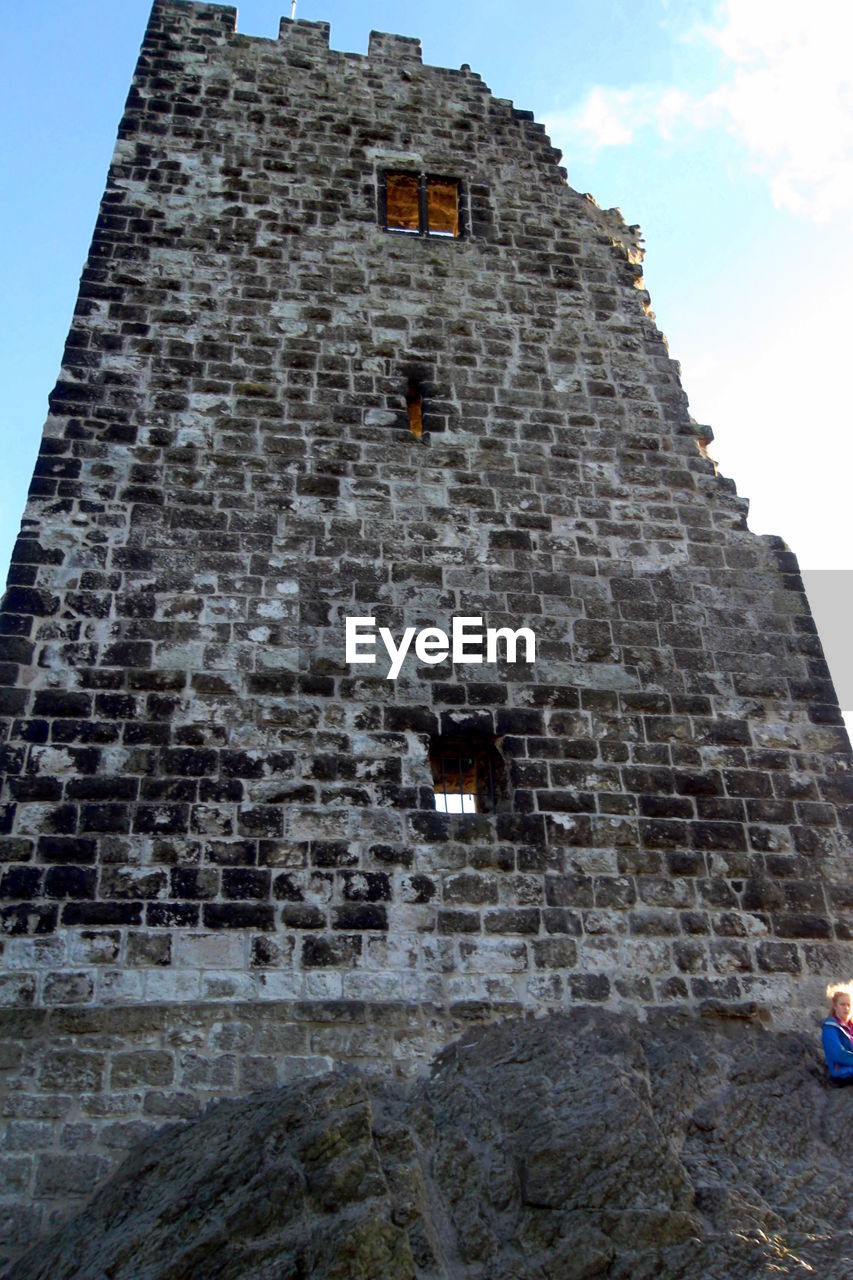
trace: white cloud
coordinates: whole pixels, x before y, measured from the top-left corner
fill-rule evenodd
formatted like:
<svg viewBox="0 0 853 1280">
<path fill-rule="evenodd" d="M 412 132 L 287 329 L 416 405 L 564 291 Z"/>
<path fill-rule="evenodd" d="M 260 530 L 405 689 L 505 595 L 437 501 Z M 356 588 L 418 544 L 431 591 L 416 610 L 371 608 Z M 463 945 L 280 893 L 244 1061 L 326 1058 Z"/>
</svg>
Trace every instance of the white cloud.
<svg viewBox="0 0 853 1280">
<path fill-rule="evenodd" d="M 595 87 L 575 113 L 550 118 L 547 123 L 550 134 L 566 131 L 579 134 L 583 140 L 594 147 L 630 145 L 636 129 L 640 90 L 619 91 Z"/>
<path fill-rule="evenodd" d="M 676 87 L 637 87 L 621 90 L 596 86 L 576 110 L 563 113 L 552 113 L 547 119 L 547 126 L 552 134 L 570 134 L 592 148 L 611 146 L 630 145 L 638 130 L 652 125 L 663 137 L 669 137 L 676 125 L 691 114 L 694 106 L 689 96 Z"/>
<path fill-rule="evenodd" d="M 753 168 L 766 179 L 775 205 L 820 223 L 838 214 L 853 214 L 853 24 L 853 4 L 848 0 L 815 0 L 807 6 L 800 0 L 725 0 L 718 10 L 716 23 L 695 29 L 690 35 L 723 57 L 721 82 L 710 91 L 699 95 L 674 86 L 635 86 L 625 90 L 596 86 L 577 109 L 549 118 L 551 133 L 588 148 L 629 145 L 639 130 L 651 128 L 664 138 L 676 137 L 679 130 L 721 127 L 744 145 Z"/>
</svg>

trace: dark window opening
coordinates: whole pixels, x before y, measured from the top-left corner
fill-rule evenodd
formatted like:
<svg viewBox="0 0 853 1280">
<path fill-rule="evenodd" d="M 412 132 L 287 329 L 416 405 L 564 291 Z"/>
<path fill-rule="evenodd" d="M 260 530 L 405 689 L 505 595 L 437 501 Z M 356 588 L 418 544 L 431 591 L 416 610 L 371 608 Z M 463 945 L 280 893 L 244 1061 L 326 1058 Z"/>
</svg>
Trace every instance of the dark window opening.
<svg viewBox="0 0 853 1280">
<path fill-rule="evenodd" d="M 416 378 L 410 377 L 408 381 L 406 400 L 411 434 L 420 440 L 422 436 L 423 428 L 423 400 L 420 382 Z"/>
<path fill-rule="evenodd" d="M 470 735 L 462 737 L 436 737 L 431 740 L 429 757 L 434 789 L 436 811 L 451 814 L 486 813 L 494 811 L 504 790 L 504 777 L 503 762 L 492 738 Z"/>
<path fill-rule="evenodd" d="M 413 235 L 459 238 L 461 234 L 460 199 L 459 180 L 407 173 L 386 173 L 382 193 L 382 220 L 389 231 Z"/>
</svg>

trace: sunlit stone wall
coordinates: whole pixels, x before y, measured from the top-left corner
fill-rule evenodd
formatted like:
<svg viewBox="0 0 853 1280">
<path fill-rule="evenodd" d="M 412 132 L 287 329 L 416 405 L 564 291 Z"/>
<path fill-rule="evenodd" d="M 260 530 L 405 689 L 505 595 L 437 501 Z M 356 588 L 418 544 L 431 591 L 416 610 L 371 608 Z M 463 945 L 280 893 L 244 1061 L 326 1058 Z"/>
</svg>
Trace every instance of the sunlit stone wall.
<svg viewBox="0 0 853 1280">
<path fill-rule="evenodd" d="M 849 747 L 793 558 L 779 541 L 746 531 L 746 504 L 708 459 L 642 285 L 637 231 L 571 189 L 542 128 L 471 73 L 423 66 L 417 41 L 374 33 L 368 57 L 329 51 L 326 25 L 284 21 L 278 41 L 236 36 L 234 9 L 166 0 L 155 5 L 120 131 L 4 602 L 2 908 L 8 1133 L 0 1163 L 13 1246 L 88 1190 L 147 1129 L 221 1094 L 246 1092 L 340 1060 L 411 1072 L 468 1020 L 584 1003 L 725 1005 L 800 1024 L 812 1017 L 829 979 L 850 976 Z M 345 618 L 372 618 L 399 639 L 406 627 L 451 630 L 454 617 L 536 633 L 536 662 L 425 662 L 410 652 L 393 681 L 381 646 L 372 665 L 345 661 Z M 436 812 L 429 744 L 462 734 L 498 753 L 502 779 L 492 802 L 471 816 Z M 458 183 L 460 236 L 393 234 L 382 225 L 382 182 L 387 172 L 433 175 Z"/>
</svg>

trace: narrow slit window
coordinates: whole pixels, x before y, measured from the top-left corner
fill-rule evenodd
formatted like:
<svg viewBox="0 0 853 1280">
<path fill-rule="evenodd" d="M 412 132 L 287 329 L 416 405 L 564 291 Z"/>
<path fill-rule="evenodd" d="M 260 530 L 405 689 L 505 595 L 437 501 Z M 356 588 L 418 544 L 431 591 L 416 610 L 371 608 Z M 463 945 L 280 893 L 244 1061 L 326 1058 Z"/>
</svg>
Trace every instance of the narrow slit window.
<svg viewBox="0 0 853 1280">
<path fill-rule="evenodd" d="M 417 379 L 410 377 L 407 388 L 406 400 L 411 434 L 420 440 L 422 436 L 423 428 L 423 402 L 421 385 Z"/>
<path fill-rule="evenodd" d="M 406 173 L 386 173 L 381 191 L 382 219 L 387 230 L 402 234 L 455 238 L 460 238 L 462 231 L 460 204 L 460 183 L 456 179 Z"/>
</svg>

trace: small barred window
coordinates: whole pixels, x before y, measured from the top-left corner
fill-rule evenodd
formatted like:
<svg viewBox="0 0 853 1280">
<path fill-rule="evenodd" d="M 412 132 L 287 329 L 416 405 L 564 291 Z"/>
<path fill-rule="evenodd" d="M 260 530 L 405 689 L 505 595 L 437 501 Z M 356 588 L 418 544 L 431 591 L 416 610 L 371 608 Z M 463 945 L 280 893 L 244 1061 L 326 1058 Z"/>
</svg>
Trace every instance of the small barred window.
<svg viewBox="0 0 853 1280">
<path fill-rule="evenodd" d="M 495 811 L 497 798 L 503 789 L 503 770 L 501 758 L 492 740 L 478 735 L 455 737 L 437 737 L 431 740 L 429 757 L 434 789 L 435 807 L 439 812 L 454 814 L 485 813 Z"/>
</svg>

